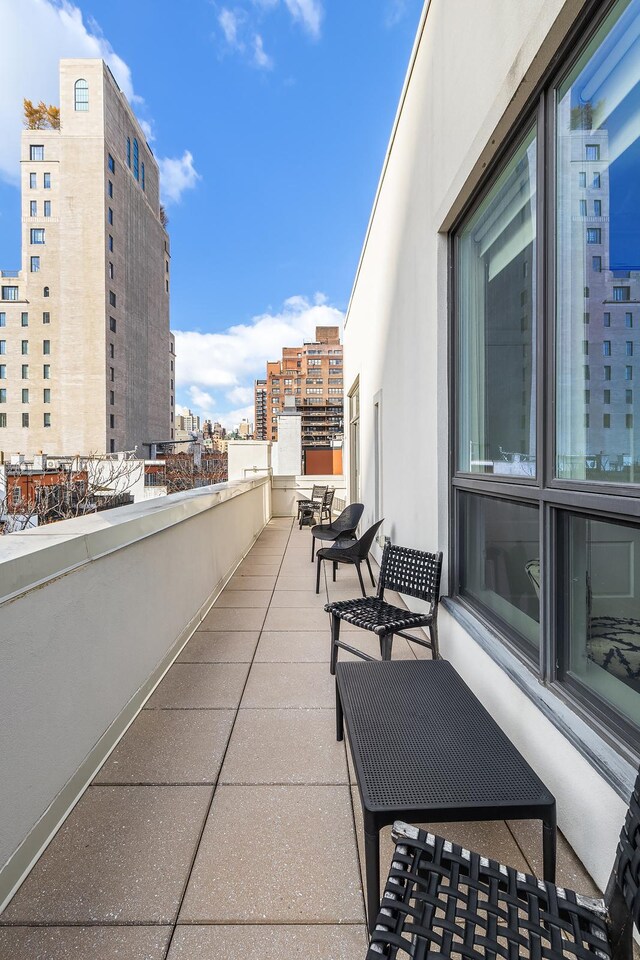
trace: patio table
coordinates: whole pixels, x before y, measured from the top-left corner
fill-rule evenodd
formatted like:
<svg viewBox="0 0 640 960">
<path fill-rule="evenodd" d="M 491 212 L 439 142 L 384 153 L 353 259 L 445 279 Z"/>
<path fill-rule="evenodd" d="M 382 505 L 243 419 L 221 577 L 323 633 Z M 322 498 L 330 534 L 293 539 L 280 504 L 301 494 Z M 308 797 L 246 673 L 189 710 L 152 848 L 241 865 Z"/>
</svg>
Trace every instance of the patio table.
<svg viewBox="0 0 640 960">
<path fill-rule="evenodd" d="M 336 675 L 337 739 L 343 740 L 343 724 L 347 730 L 362 806 L 364 821 L 368 921 L 371 929 L 379 909 L 379 830 L 398 818 L 413 823 L 475 820 L 536 819 L 542 820 L 544 879 L 554 883 L 556 860 L 556 800 L 449 662 L 443 660 L 338 662 Z"/>
</svg>

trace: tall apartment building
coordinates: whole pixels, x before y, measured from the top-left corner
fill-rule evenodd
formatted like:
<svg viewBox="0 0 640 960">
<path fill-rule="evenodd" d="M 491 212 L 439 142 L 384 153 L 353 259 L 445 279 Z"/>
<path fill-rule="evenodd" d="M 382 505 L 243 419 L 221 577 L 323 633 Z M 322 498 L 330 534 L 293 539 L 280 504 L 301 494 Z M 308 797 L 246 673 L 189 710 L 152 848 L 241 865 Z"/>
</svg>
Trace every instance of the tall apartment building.
<svg viewBox="0 0 640 960">
<path fill-rule="evenodd" d="M 43 448 L 56 454 L 106 452 L 139 447 L 153 439 L 171 435 L 173 407 L 174 354 L 169 329 L 169 241 L 161 219 L 158 166 L 137 121 L 105 62 L 96 59 L 60 61 L 60 129 L 28 129 L 23 132 L 21 149 L 22 259 L 20 272 L 2 272 L 0 291 L 0 451 L 32 454 Z"/>
<path fill-rule="evenodd" d="M 277 416 L 283 411 L 285 396 L 294 396 L 297 410 L 302 414 L 302 438 L 303 450 L 310 447 L 328 447 L 336 436 L 341 436 L 343 431 L 343 350 L 339 337 L 339 327 L 317 327 L 315 340 L 298 347 L 285 347 L 282 351 L 282 360 L 267 363 L 266 380 L 257 380 L 255 386 L 255 418 L 257 439 L 277 440 Z"/>
</svg>

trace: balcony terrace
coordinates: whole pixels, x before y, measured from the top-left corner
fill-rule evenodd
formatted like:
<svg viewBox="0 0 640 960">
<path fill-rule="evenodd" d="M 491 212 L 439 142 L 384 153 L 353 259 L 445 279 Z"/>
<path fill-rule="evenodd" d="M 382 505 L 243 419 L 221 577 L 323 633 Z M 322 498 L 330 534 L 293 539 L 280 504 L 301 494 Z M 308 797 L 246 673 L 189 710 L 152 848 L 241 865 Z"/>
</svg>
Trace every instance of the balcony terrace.
<svg viewBox="0 0 640 960">
<path fill-rule="evenodd" d="M 366 952 L 360 805 L 344 744 L 335 742 L 333 681 L 328 672 L 329 628 L 323 602 L 359 594 L 355 570 L 346 567 L 316 595 L 309 534 L 287 516 L 273 517 L 271 482 L 266 478 L 186 493 L 10 538 L 3 580 L 0 711 L 8 747 L 2 757 L 0 836 L 5 894 L 16 885 L 61 820 L 62 825 L 0 916 L 0 959 L 104 958 L 280 960 L 285 957 L 357 960 Z M 530 823 L 437 824 L 436 831 L 527 871 L 541 872 L 541 831 Z M 566 842 L 559 836 L 558 882 L 590 894 L 596 889 Z M 427 651 L 396 639 L 394 659 L 427 655 Z M 385 876 L 391 856 L 388 829 L 381 856 Z M 354 630 L 365 647 L 373 641 Z"/>
</svg>

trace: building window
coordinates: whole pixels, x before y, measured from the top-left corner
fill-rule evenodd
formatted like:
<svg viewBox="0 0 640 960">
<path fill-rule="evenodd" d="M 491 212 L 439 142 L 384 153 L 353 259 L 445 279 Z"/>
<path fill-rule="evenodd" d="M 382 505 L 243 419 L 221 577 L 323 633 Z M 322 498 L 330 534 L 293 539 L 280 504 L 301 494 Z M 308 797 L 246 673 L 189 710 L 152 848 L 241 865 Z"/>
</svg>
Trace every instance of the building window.
<svg viewBox="0 0 640 960">
<path fill-rule="evenodd" d="M 6 379 L 6 365 L 4 364 L 0 364 L 0 379 Z"/>
<path fill-rule="evenodd" d="M 43 175 L 43 185 L 45 189 L 50 189 L 51 187 L 51 176 L 49 172 L 45 172 Z"/>
<path fill-rule="evenodd" d="M 126 146 L 126 154 L 127 166 L 131 169 L 131 141 L 129 137 L 127 137 Z"/>
<path fill-rule="evenodd" d="M 114 267 L 112 262 L 108 262 L 108 275 L 109 279 L 113 279 L 114 277 Z"/>
<path fill-rule="evenodd" d="M 133 173 L 136 180 L 140 179 L 139 178 L 139 153 L 138 142 L 136 138 L 134 138 L 133 143 Z"/>
<path fill-rule="evenodd" d="M 43 312 L 42 316 L 42 320 L 43 324 L 49 324 L 50 322 L 50 313 L 48 312 Z"/>
<path fill-rule="evenodd" d="M 108 248 L 109 252 L 113 252 L 113 236 L 109 234 L 108 241 Z"/>
<path fill-rule="evenodd" d="M 116 307 L 116 295 L 113 291 L 109 291 L 109 302 L 111 306 Z"/>
<path fill-rule="evenodd" d="M 108 221 L 109 225 L 113 225 L 113 211 L 111 207 L 109 207 L 108 210 Z"/>
<path fill-rule="evenodd" d="M 628 329 L 633 327 L 633 315 L 631 312 L 627 312 L 626 314 L 625 312 L 625 325 Z"/>
<path fill-rule="evenodd" d="M 10 286 L 4 286 L 3 284 L 2 288 L 2 299 L 10 301 L 18 301 L 18 286 L 8 285 Z"/>
<path fill-rule="evenodd" d="M 44 145 L 30 145 L 30 161 L 44 161 Z"/>
<path fill-rule="evenodd" d="M 143 161 L 141 164 L 141 186 L 144 192 L 146 190 L 145 177 L 145 165 Z"/>
<path fill-rule="evenodd" d="M 109 152 L 108 157 L 108 168 L 110 172 L 115 172 L 115 162 L 113 157 Z"/>
<path fill-rule="evenodd" d="M 37 215 L 37 201 L 33 200 L 31 201 L 30 202 L 30 216 L 32 217 L 36 217 Z"/>
<path fill-rule="evenodd" d="M 6 428 L 7 426 L 7 414 L 5 413 L 0 413 L 0 428 Z"/>
<path fill-rule="evenodd" d="M 115 372 L 113 367 L 110 367 L 110 381 L 113 382 L 115 378 Z"/>
<path fill-rule="evenodd" d="M 583 199 L 582 198 L 579 202 L 579 208 L 580 216 L 585 217 L 587 216 L 587 201 Z"/>
<path fill-rule="evenodd" d="M 23 412 L 21 416 L 22 420 L 22 427 L 24 428 L 28 428 L 29 426 L 29 413 L 25 413 Z"/>
<path fill-rule="evenodd" d="M 29 320 L 28 316 L 28 312 L 22 312 L 21 315 L 21 326 L 23 327 L 27 327 L 28 325 Z"/>
<path fill-rule="evenodd" d="M 75 82 L 74 89 L 74 98 L 75 110 L 85 112 L 89 110 L 89 95 L 88 84 L 85 79 L 79 79 Z"/>
<path fill-rule="evenodd" d="M 46 218 L 50 218 L 51 216 L 51 201 L 47 200 L 45 200 L 43 205 L 44 209 L 44 217 Z"/>
<path fill-rule="evenodd" d="M 30 256 L 30 272 L 39 272 L 40 268 L 40 256 Z"/>
<path fill-rule="evenodd" d="M 48 364 L 44 364 L 43 367 L 43 379 L 50 379 L 50 365 Z"/>
<path fill-rule="evenodd" d="M 586 171 L 590 184 L 611 186 L 611 204 L 593 205 L 594 216 L 607 216 L 605 266 L 615 279 L 613 301 L 631 300 L 631 286 L 615 283 L 640 256 L 640 199 L 635 190 L 635 154 L 631 142 L 604 140 L 621 120 L 640 124 L 640 89 L 632 80 L 618 85 L 616 98 L 605 95 L 617 78 L 635 76 L 640 67 L 640 51 L 630 56 L 625 40 L 638 15 L 639 1 L 612 3 L 580 55 L 561 65 L 540 100 L 540 125 L 535 115 L 485 188 L 456 225 L 452 246 L 455 270 L 452 374 L 454 397 L 452 504 L 454 521 L 452 590 L 462 603 L 517 650 L 543 682 L 563 687 L 587 715 L 595 716 L 621 744 L 638 743 L 640 688 L 606 659 L 612 618 L 640 618 L 640 581 L 634 573 L 640 560 L 640 524 L 621 504 L 640 476 L 634 433 L 633 395 L 626 397 L 634 367 L 611 360 L 595 367 L 591 393 L 585 363 L 589 342 L 606 357 L 633 356 L 633 340 L 585 338 L 585 314 L 603 318 L 603 326 L 622 327 L 623 313 L 603 313 L 602 259 L 593 257 L 588 245 L 603 243 L 601 228 L 575 222 L 586 178 L 579 177 L 576 158 L 599 162 L 598 174 Z M 536 227 L 537 197 L 546 196 L 551 206 L 547 229 L 555 230 L 554 263 L 548 264 L 546 239 Z M 543 321 L 545 363 L 539 363 L 537 316 Z M 551 287 L 555 296 L 537 304 L 535 291 Z M 536 155 L 553 157 L 553 166 L 537 168 Z M 536 449 L 538 436 L 546 437 L 543 449 Z M 592 117 L 598 103 L 597 133 Z M 618 409 L 624 396 L 628 413 Z"/>
<path fill-rule="evenodd" d="M 578 186 L 581 188 L 586 188 L 586 171 L 579 171 L 578 176 Z"/>
<path fill-rule="evenodd" d="M 113 359 L 115 354 L 114 345 L 115 344 L 111 343 L 109 345 L 109 354 L 111 359 Z"/>
<path fill-rule="evenodd" d="M 110 424 L 110 428 L 113 429 L 115 428 L 115 417 L 114 413 L 109 415 Z"/>
<path fill-rule="evenodd" d="M 0 327 L 5 327 L 6 325 L 6 313 L 1 311 L 0 312 Z"/>
<path fill-rule="evenodd" d="M 28 355 L 29 351 L 29 344 L 28 340 L 22 340 L 21 343 L 21 354 L 24 355 Z"/>
<path fill-rule="evenodd" d="M 601 201 L 599 200 L 595 200 L 594 203 L 594 216 L 599 217 L 602 215 Z"/>
<path fill-rule="evenodd" d="M 625 401 L 628 405 L 633 403 L 633 391 L 630 389 L 626 389 L 625 392 Z"/>
<path fill-rule="evenodd" d="M 108 184 L 108 194 L 109 198 L 113 198 L 113 183 L 109 179 Z"/>
<path fill-rule="evenodd" d="M 43 402 L 47 404 L 51 402 L 51 392 L 50 388 L 44 388 L 43 391 Z"/>
<path fill-rule="evenodd" d="M 29 181 L 30 189 L 36 189 L 37 187 L 37 175 L 34 171 L 29 174 Z"/>
<path fill-rule="evenodd" d="M 0 355 L 6 355 L 6 340 L 0 340 Z"/>
<path fill-rule="evenodd" d="M 115 441 L 113 438 L 109 440 L 110 446 L 110 452 L 113 453 L 115 452 Z"/>
<path fill-rule="evenodd" d="M 45 232 L 44 228 L 31 228 L 30 233 L 30 244 L 45 244 Z"/>
<path fill-rule="evenodd" d="M 593 174 L 592 187 L 595 189 L 599 189 L 601 186 L 601 180 L 600 173 L 597 172 Z"/>
<path fill-rule="evenodd" d="M 46 429 L 47 428 L 51 426 L 51 415 L 48 411 L 43 414 L 43 425 Z"/>
<path fill-rule="evenodd" d="M 49 291 L 49 287 L 47 286 L 45 286 L 43 290 L 43 296 L 46 298 L 48 298 L 50 294 Z"/>
<path fill-rule="evenodd" d="M 43 340 L 43 354 L 45 355 L 49 355 L 51 351 L 50 350 L 50 340 L 46 339 L 47 340 Z"/>
<path fill-rule="evenodd" d="M 0 403 L 6 403 L 6 401 L 7 393 L 6 388 L 0 388 Z"/>
<path fill-rule="evenodd" d="M 117 324 L 116 323 L 116 318 L 110 316 L 109 321 L 110 331 L 115 333 Z"/>
<path fill-rule="evenodd" d="M 630 300 L 630 286 L 613 286 L 613 300 L 619 302 L 626 301 Z"/>
<path fill-rule="evenodd" d="M 29 402 L 29 390 L 28 388 L 24 388 L 21 392 L 22 398 L 22 403 L 24 404 L 28 404 Z"/>
<path fill-rule="evenodd" d="M 115 395 L 114 391 L 110 391 L 109 393 L 110 399 L 110 405 L 114 405 L 115 403 Z"/>
</svg>

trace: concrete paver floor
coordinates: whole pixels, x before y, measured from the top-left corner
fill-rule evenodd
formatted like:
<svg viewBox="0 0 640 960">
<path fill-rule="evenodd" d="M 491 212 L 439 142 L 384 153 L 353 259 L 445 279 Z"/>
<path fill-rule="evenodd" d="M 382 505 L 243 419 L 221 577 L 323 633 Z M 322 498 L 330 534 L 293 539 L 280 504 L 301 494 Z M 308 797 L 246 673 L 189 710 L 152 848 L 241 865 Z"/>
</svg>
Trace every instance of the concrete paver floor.
<svg viewBox="0 0 640 960">
<path fill-rule="evenodd" d="M 354 569 L 341 567 L 336 585 L 324 578 L 320 595 L 315 595 L 315 566 L 310 561 L 309 533 L 289 519 L 275 519 L 267 526 L 215 604 L 0 918 L 0 960 L 180 960 L 308 960 L 362 960 L 366 951 L 360 804 L 344 745 L 335 741 L 333 681 L 328 672 L 329 626 L 323 607 L 327 595 L 335 599 L 360 595 Z M 539 866 L 540 832 L 529 823 L 437 824 L 440 833 L 529 872 Z M 564 839 L 559 837 L 558 881 L 592 895 L 596 889 Z M 424 656 L 424 650 L 397 639 L 393 658 Z M 381 874 L 386 875 L 391 852 L 390 829 L 383 831 Z M 361 647 L 375 651 L 374 639 L 357 632 Z"/>
</svg>

